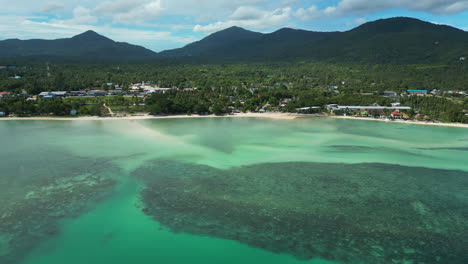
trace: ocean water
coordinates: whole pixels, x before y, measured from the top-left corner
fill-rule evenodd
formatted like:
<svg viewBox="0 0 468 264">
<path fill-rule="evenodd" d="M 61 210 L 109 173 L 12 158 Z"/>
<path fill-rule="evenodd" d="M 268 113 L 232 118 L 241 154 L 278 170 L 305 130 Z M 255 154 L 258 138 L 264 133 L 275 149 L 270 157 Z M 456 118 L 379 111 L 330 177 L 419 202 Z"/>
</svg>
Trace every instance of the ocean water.
<svg viewBox="0 0 468 264">
<path fill-rule="evenodd" d="M 245 118 L 206 118 L 129 121 L 0 121 L 1 150 L 0 158 L 0 264 L 108 263 L 302 263 L 307 264 L 344 263 L 466 263 L 468 243 L 463 234 L 468 234 L 468 130 L 464 129 L 322 118 L 306 118 L 295 120 L 276 120 Z"/>
</svg>

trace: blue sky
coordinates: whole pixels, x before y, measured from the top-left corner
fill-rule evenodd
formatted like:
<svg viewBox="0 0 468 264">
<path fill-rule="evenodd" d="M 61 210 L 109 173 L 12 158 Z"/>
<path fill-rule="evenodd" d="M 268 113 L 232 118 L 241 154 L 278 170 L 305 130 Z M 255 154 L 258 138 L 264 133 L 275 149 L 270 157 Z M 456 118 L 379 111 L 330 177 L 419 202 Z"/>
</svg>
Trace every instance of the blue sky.
<svg viewBox="0 0 468 264">
<path fill-rule="evenodd" d="M 207 35 L 231 26 L 238 26 L 255 31 L 264 32 L 271 32 L 283 27 L 288 27 L 319 31 L 344 31 L 373 20 L 398 16 L 413 17 L 435 23 L 451 25 L 468 31 L 468 0 L 296 0 L 133 0 L 110 0 L 104 1 L 78 0 L 47 0 L 43 1 L 31 0 L 0 0 L 0 39 L 18 38 L 27 39 L 37 38 L 50 39 L 70 37 L 88 30 L 93 30 L 112 39 L 140 45 L 156 51 L 181 47 L 189 43 L 200 39 Z"/>
</svg>

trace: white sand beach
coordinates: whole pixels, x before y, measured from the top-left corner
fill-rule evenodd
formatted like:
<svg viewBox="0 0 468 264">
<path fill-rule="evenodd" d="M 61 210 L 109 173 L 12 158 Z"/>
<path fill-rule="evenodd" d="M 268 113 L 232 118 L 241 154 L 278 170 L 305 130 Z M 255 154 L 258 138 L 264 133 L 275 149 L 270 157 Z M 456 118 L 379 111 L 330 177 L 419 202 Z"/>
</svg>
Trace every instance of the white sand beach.
<svg viewBox="0 0 468 264">
<path fill-rule="evenodd" d="M 347 116 L 337 116 L 315 115 L 299 114 L 285 113 L 271 112 L 269 113 L 241 113 L 221 116 L 211 115 L 178 115 L 156 116 L 147 114 L 119 117 L 100 117 L 96 116 L 74 117 L 29 117 L 10 117 L 0 118 L 0 121 L 36 120 L 51 121 L 98 121 L 121 120 L 137 120 L 160 119 L 169 119 L 192 118 L 262 118 L 282 120 L 293 120 L 299 118 L 322 117 L 329 118 L 358 120 L 382 122 L 421 125 L 436 126 L 468 128 L 468 124 L 454 123 L 441 123 L 421 121 L 405 120 L 396 120 L 392 121 L 381 119 Z"/>
<path fill-rule="evenodd" d="M 237 113 L 239 114 L 225 115 L 221 116 L 211 115 L 178 115 L 156 116 L 151 115 L 147 114 L 129 116 L 117 117 L 100 117 L 96 116 L 74 117 L 54 117 L 50 116 L 38 117 L 8 117 L 0 118 L 0 121 L 36 120 L 51 121 L 95 121 L 118 120 L 136 120 L 159 119 L 166 119 L 189 118 L 243 118 L 266 118 L 273 119 L 292 120 L 298 118 L 299 116 L 293 114 L 287 113 Z"/>
<path fill-rule="evenodd" d="M 439 126 L 449 127 L 468 128 L 468 124 L 456 123 L 444 123 L 428 122 L 424 121 L 404 120 L 395 120 L 391 121 L 383 119 L 368 118 L 364 117 L 343 116 L 329 116 L 330 118 L 343 119 L 361 120 L 370 121 L 386 122 L 391 123 L 411 124 L 418 125 Z"/>
</svg>

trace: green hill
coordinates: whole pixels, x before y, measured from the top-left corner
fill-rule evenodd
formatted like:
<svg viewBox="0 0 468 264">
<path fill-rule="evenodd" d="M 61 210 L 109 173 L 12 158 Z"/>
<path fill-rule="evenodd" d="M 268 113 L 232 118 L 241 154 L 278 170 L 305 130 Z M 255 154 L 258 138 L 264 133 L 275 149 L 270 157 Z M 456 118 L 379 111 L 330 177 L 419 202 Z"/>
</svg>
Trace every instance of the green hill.
<svg viewBox="0 0 468 264">
<path fill-rule="evenodd" d="M 154 57 L 156 53 L 143 47 L 120 42 L 116 42 L 93 31 L 88 31 L 79 35 L 70 38 L 51 40 L 41 40 L 37 39 L 29 40 L 24 40 L 12 39 L 0 41 L 0 57 L 45 57 L 68 58 L 96 59 L 100 59 L 104 58 L 108 59 L 113 58 L 117 59 L 140 58 Z"/>
<path fill-rule="evenodd" d="M 338 34 L 319 43 L 308 43 L 295 49 L 291 56 L 304 56 L 321 60 L 357 62 L 388 63 L 423 63 L 446 62 L 457 60 L 462 56 L 468 55 L 468 33 L 464 31 L 448 26 L 434 24 L 411 18 L 390 18 L 367 23 L 349 31 Z"/>
<path fill-rule="evenodd" d="M 117 60 L 127 59 L 165 61 L 226 62 L 296 61 L 301 60 L 333 62 L 372 63 L 399 63 L 408 64 L 431 63 L 447 63 L 468 56 L 468 32 L 448 26 L 438 25 L 411 18 L 398 17 L 370 22 L 345 32 L 317 32 L 287 28 L 281 29 L 275 32 L 266 34 L 250 31 L 237 27 L 233 27 L 214 33 L 199 41 L 189 44 L 182 48 L 164 51 L 157 53 L 139 46 L 114 41 L 91 31 L 67 39 L 47 40 L 21 40 L 15 39 L 0 41 L 0 57 L 35 57 L 74 58 L 78 60 L 112 59 Z"/>
<path fill-rule="evenodd" d="M 251 60 L 282 59 L 283 55 L 287 55 L 290 47 L 294 45 L 313 42 L 322 40 L 337 33 L 321 32 L 316 32 L 284 28 L 269 34 L 264 34 L 250 31 L 237 27 L 233 27 L 217 32 L 199 41 L 189 44 L 183 48 L 165 51 L 158 54 L 163 57 L 174 57 L 178 58 L 185 57 L 190 57 L 203 60 Z"/>
<path fill-rule="evenodd" d="M 238 60 L 242 61 L 259 60 L 302 60 L 306 59 L 322 61 L 339 62 L 384 63 L 426 63 L 456 61 L 459 57 L 468 55 L 468 33 L 452 27 L 434 24 L 411 18 L 400 17 L 380 20 L 367 23 L 349 31 L 343 32 L 315 32 L 285 28 L 269 34 L 256 33 L 235 27 L 220 31 L 180 49 L 161 52 L 160 56 L 181 58 L 186 57 L 201 60 Z"/>
</svg>

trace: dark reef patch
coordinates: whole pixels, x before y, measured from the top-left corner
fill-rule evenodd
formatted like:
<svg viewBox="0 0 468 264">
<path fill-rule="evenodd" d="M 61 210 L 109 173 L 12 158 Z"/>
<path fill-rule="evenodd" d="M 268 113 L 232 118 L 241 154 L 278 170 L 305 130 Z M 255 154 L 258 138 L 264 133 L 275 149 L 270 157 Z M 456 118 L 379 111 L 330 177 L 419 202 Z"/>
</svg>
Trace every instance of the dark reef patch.
<svg viewBox="0 0 468 264">
<path fill-rule="evenodd" d="M 451 150 L 464 151 L 468 151 L 468 147 L 440 147 L 436 148 L 419 148 L 417 149 L 424 150 Z"/>
<path fill-rule="evenodd" d="M 183 232 L 229 239 L 274 252 L 291 254 L 297 258 L 305 260 L 318 257 L 352 263 L 430 263 L 463 264 L 468 263 L 468 242 L 465 237 L 468 232 L 468 172 L 441 170 L 381 164 L 274 163 L 248 166 L 226 170 L 220 170 L 205 166 L 166 161 L 152 161 L 132 174 L 144 180 L 147 186 L 140 195 L 145 206 L 144 212 L 175 232 Z"/>
<path fill-rule="evenodd" d="M 359 152 L 367 152 L 375 150 L 373 147 L 362 146 L 354 145 L 332 145 L 327 147 L 332 148 L 340 151 Z"/>
<path fill-rule="evenodd" d="M 2 164 L 2 172 L 0 176 L 0 232 L 0 263 L 5 264 L 20 263 L 35 246 L 42 240 L 60 233 L 59 220 L 65 218 L 76 217 L 84 211 L 112 194 L 116 182 L 109 176 L 114 173 L 118 173 L 118 169 L 108 161 L 100 159 L 86 159 L 59 152 L 50 152 L 46 155 L 36 156 L 34 160 L 20 160 Z"/>
<path fill-rule="evenodd" d="M 332 146 L 328 146 L 331 150 L 332 152 L 351 153 L 366 153 L 379 152 L 392 153 L 396 153 L 404 155 L 413 156 L 423 157 L 427 157 L 429 156 L 419 153 L 415 153 L 395 148 L 385 147 L 371 147 L 355 145 L 330 145 Z"/>
</svg>

